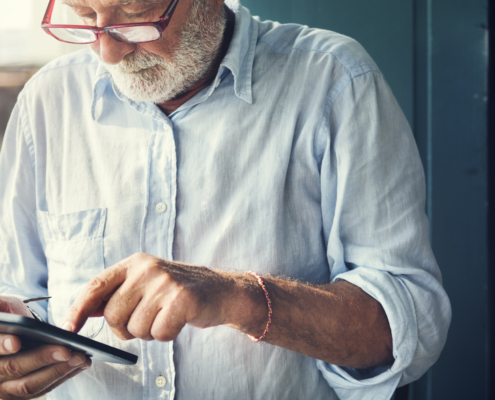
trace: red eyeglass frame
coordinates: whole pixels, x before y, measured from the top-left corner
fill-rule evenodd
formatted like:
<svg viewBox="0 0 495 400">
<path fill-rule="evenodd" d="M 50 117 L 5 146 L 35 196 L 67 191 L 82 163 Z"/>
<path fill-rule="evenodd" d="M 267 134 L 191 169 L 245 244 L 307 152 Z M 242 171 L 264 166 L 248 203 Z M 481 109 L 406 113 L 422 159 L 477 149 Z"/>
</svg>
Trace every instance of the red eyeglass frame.
<svg viewBox="0 0 495 400">
<path fill-rule="evenodd" d="M 45 13 L 40 27 L 48 34 L 58 40 L 62 41 L 50 32 L 49 28 L 61 28 L 84 29 L 92 31 L 96 36 L 96 41 L 82 43 L 76 42 L 63 41 L 63 42 L 77 44 L 87 44 L 94 43 L 99 40 L 101 34 L 108 32 L 109 29 L 142 26 L 154 26 L 158 31 L 160 36 L 156 39 L 147 42 L 155 41 L 160 39 L 164 30 L 166 29 L 169 24 L 179 0 L 172 0 L 172 1 L 157 22 L 137 23 L 122 24 L 103 27 L 99 27 L 84 25 L 74 25 L 52 24 L 50 23 L 53 10 L 55 4 L 55 0 L 50 0 Z M 116 40 L 125 43 L 133 43 L 131 42 L 126 42 L 117 38 L 112 35 L 109 36 Z M 145 42 L 135 42 L 138 43 L 147 43 Z"/>
</svg>

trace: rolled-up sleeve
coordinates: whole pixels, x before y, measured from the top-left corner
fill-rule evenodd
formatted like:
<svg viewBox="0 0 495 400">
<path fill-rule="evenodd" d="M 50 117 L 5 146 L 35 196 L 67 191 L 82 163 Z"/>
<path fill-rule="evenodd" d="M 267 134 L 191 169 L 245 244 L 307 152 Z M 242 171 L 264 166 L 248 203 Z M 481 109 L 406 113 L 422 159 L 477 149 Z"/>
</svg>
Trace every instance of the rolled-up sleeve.
<svg viewBox="0 0 495 400">
<path fill-rule="evenodd" d="M 341 367 L 318 361 L 318 367 L 341 399 L 359 399 L 390 398 L 395 388 L 419 378 L 438 358 L 445 343 L 451 316 L 450 302 L 442 286 L 441 275 L 430 246 L 428 221 L 425 214 L 425 190 L 424 173 L 414 139 L 406 119 L 379 71 L 369 71 L 345 77 L 330 95 L 324 123 L 318 141 L 324 149 L 321 164 L 322 210 L 325 237 L 332 281 L 345 280 L 357 286 L 381 303 L 386 313 L 392 331 L 394 364 L 362 370 Z"/>
<path fill-rule="evenodd" d="M 23 102 L 18 102 L 11 116 L 4 138 L 0 155 L 0 294 L 25 299 L 31 297 L 46 296 L 47 290 L 47 276 L 46 261 L 38 233 L 36 206 L 37 196 L 35 182 L 34 152 L 33 143 L 29 135 L 29 127 L 27 116 L 21 112 Z M 46 321 L 46 301 L 29 304 L 33 310 Z"/>
</svg>

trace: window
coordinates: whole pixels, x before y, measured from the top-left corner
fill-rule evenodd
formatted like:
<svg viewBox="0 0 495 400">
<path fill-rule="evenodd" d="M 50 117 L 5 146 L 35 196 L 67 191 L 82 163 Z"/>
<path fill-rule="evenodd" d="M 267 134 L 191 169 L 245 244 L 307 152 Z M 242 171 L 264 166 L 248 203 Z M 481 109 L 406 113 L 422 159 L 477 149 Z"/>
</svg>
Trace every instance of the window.
<svg viewBox="0 0 495 400">
<path fill-rule="evenodd" d="M 41 21 L 49 0 L 16 0 L 9 2 L 8 7 L 3 7 L 0 17 L 0 67 L 10 66 L 24 66 L 28 65 L 40 67 L 49 61 L 63 54 L 76 50 L 80 50 L 84 47 L 59 42 L 48 36 L 40 27 Z"/>
</svg>

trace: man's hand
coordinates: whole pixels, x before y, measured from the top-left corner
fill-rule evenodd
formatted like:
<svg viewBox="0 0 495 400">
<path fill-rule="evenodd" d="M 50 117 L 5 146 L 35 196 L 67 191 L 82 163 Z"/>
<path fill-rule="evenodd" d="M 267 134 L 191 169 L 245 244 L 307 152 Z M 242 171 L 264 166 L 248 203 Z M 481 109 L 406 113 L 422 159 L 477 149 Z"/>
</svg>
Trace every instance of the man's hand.
<svg viewBox="0 0 495 400">
<path fill-rule="evenodd" d="M 250 275 L 211 270 L 207 268 L 166 261 L 146 254 L 136 254 L 105 270 L 88 283 L 70 309 L 63 328 L 77 332 L 84 324 L 88 317 L 104 316 L 113 332 L 121 339 L 139 338 L 149 340 L 169 341 L 175 339 L 186 324 L 201 328 L 224 325 L 256 337 L 261 335 L 267 323 L 267 302 L 258 282 Z M 264 281 L 272 301 L 273 315 L 271 327 L 264 341 L 336 365 L 358 368 L 367 368 L 379 365 L 393 365 L 391 332 L 387 317 L 380 303 L 356 286 L 344 281 L 317 286 L 264 276 Z"/>
<path fill-rule="evenodd" d="M 0 399 L 7 400 L 30 399 L 39 397 L 52 390 L 67 380 L 91 366 L 91 360 L 80 353 L 71 353 L 68 349 L 58 346 L 48 345 L 25 351 L 21 351 L 21 341 L 17 336 L 0 334 Z M 12 297 L 0 296 L 0 312 L 12 313 L 32 318 L 30 311 L 19 299 Z"/>
<path fill-rule="evenodd" d="M 135 254 L 104 271 L 88 283 L 70 309 L 62 328 L 75 332 L 81 329 L 88 317 L 104 316 L 112 331 L 123 340 L 138 338 L 149 340 L 169 341 L 175 339 L 185 325 L 190 324 L 196 327 L 203 328 L 219 325 L 225 322 L 227 310 L 223 309 L 224 300 L 229 294 L 229 287 L 233 285 L 233 279 L 229 279 L 228 274 L 221 274 L 203 267 L 171 262 L 144 254 Z"/>
</svg>

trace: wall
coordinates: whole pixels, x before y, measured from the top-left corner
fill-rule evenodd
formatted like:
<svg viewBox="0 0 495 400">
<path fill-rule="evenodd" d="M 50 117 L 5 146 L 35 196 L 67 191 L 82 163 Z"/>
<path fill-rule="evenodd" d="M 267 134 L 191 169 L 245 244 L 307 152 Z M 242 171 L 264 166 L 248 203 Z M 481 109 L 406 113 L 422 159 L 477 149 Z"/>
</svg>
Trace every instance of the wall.
<svg viewBox="0 0 495 400">
<path fill-rule="evenodd" d="M 243 4 L 261 18 L 287 22 L 296 22 L 339 32 L 354 37 L 363 44 L 382 70 L 413 128 L 425 169 L 428 187 L 427 210 L 431 223 L 432 245 L 443 274 L 444 284 L 453 305 L 453 319 L 447 344 L 440 359 L 423 378 L 411 386 L 409 399 L 488 399 L 488 367 L 491 359 L 489 349 L 487 297 L 488 267 L 488 145 L 487 124 L 488 0 L 305 0 L 244 0 Z"/>
<path fill-rule="evenodd" d="M 488 198 L 487 63 L 488 59 L 487 0 L 337 0 L 244 0 L 243 4 L 264 19 L 302 23 L 350 35 L 362 43 L 382 70 L 413 128 L 425 168 L 428 185 L 428 212 L 431 222 L 432 244 L 444 277 L 444 285 L 452 301 L 454 316 L 446 347 L 439 361 L 422 379 L 411 386 L 410 399 L 472 399 L 481 400 L 488 399 L 488 369 L 491 359 L 488 325 L 487 295 L 488 285 Z M 45 43 L 34 46 L 33 51 L 39 64 L 56 55 L 69 50 L 36 28 L 32 35 Z M 0 135 L 3 131 L 1 123 L 9 112 L 4 110 L 12 105 L 19 88 L 0 88 Z M 40 20 L 47 2 L 37 1 L 35 21 Z"/>
<path fill-rule="evenodd" d="M 37 69 L 58 56 L 81 49 L 81 46 L 73 45 L 57 41 L 45 33 L 40 27 L 43 16 L 49 0 L 16 0 L 10 6 L 5 8 L 0 15 L 0 147 L 8 119 L 18 94 L 27 80 Z"/>
<path fill-rule="evenodd" d="M 14 0 L 11 7 L 6 7 L 0 15 L 0 67 L 10 67 L 31 65 L 36 66 L 40 66 L 63 54 L 80 49 L 81 47 L 57 41 L 45 33 L 40 27 L 42 19 L 49 0 Z"/>
</svg>

